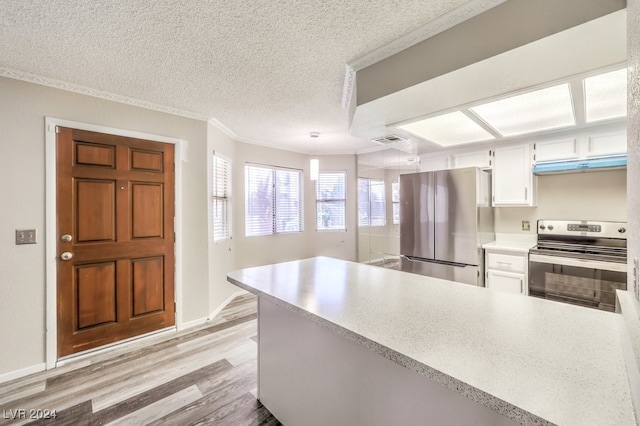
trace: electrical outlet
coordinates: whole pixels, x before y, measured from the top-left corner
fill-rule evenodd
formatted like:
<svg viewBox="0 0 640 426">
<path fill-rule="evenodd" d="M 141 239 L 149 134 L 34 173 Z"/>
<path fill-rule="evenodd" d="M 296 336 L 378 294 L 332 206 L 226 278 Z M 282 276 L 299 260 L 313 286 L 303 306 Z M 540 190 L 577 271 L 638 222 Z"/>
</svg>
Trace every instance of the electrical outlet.
<svg viewBox="0 0 640 426">
<path fill-rule="evenodd" d="M 28 229 L 26 230 L 16 230 L 16 245 L 29 244 L 37 244 L 37 238 L 36 229 Z"/>
<path fill-rule="evenodd" d="M 525 231 L 530 231 L 530 221 L 522 221 L 522 230 Z"/>
</svg>

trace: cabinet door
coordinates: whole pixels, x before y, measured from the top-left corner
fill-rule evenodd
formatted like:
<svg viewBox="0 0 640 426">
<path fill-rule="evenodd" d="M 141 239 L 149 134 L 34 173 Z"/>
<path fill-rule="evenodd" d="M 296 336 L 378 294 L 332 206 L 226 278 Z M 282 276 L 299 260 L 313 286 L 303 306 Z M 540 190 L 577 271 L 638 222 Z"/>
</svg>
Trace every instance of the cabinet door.
<svg viewBox="0 0 640 426">
<path fill-rule="evenodd" d="M 524 294 L 525 290 L 525 278 L 524 274 L 506 272 L 489 270 L 487 272 L 487 280 L 486 287 L 499 291 L 518 294 Z"/>
<path fill-rule="evenodd" d="M 493 206 L 530 206 L 534 205 L 533 177 L 531 167 L 530 149 L 528 144 L 502 148 L 494 150 L 493 183 Z"/>
<path fill-rule="evenodd" d="M 450 155 L 445 155 L 447 156 L 443 156 L 425 157 L 421 158 L 421 164 L 420 171 L 432 171 L 445 170 L 450 168 Z"/>
<path fill-rule="evenodd" d="M 624 154 L 627 152 L 627 141 L 626 132 L 621 133 L 604 135 L 596 135 L 588 137 L 587 157 L 594 157 L 611 155 Z"/>
<path fill-rule="evenodd" d="M 491 167 L 491 159 L 490 152 L 488 149 L 483 151 L 466 153 L 454 154 L 453 159 L 453 168 L 478 167 L 483 169 L 487 169 Z"/>
<path fill-rule="evenodd" d="M 535 159 L 537 162 L 561 160 L 578 159 L 577 138 L 569 138 L 571 139 L 558 140 L 536 143 L 535 152 Z"/>
</svg>

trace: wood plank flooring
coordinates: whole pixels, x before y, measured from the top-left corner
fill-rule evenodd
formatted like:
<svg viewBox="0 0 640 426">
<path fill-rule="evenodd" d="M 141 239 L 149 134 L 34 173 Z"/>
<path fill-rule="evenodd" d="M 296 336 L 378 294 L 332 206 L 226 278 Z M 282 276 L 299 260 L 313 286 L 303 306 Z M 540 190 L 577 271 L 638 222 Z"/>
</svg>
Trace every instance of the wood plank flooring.
<svg viewBox="0 0 640 426">
<path fill-rule="evenodd" d="M 78 360 L 58 368 L 0 384 L 0 425 L 187 425 L 279 425 L 278 420 L 256 399 L 257 359 L 257 304 L 255 296 L 247 294 L 238 297 L 228 304 L 219 315 L 205 325 L 178 333 L 171 333 L 153 337 L 129 345 L 124 349 L 115 349 Z M 55 419 L 32 419 L 32 415 L 41 417 L 54 410 L 57 415 Z"/>
</svg>

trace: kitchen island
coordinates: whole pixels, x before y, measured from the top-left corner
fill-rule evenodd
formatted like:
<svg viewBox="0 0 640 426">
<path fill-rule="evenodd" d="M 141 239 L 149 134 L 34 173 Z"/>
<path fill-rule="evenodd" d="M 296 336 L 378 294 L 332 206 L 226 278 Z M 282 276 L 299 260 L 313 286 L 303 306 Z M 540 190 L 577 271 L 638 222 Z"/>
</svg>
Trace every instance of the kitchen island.
<svg viewBox="0 0 640 426">
<path fill-rule="evenodd" d="M 227 275 L 230 282 L 257 295 L 259 302 L 258 335 L 258 398 L 283 424 L 490 424 L 633 425 L 635 421 L 620 339 L 619 315 L 565 304 L 491 291 L 483 288 L 382 268 L 323 257 L 238 270 Z"/>
</svg>

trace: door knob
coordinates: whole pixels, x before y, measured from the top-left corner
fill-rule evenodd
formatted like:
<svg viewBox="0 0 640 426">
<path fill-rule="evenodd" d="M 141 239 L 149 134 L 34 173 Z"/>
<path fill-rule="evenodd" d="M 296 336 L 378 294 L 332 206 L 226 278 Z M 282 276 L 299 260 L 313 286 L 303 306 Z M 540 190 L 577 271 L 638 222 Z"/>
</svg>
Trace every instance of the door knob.
<svg viewBox="0 0 640 426">
<path fill-rule="evenodd" d="M 73 238 L 71 235 L 67 234 L 66 234 L 62 236 L 61 239 L 64 242 L 71 242 Z"/>
<path fill-rule="evenodd" d="M 67 261 L 73 258 L 73 253 L 69 252 L 63 252 L 60 257 L 61 257 L 62 260 Z"/>
</svg>

